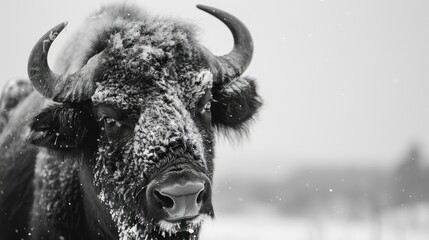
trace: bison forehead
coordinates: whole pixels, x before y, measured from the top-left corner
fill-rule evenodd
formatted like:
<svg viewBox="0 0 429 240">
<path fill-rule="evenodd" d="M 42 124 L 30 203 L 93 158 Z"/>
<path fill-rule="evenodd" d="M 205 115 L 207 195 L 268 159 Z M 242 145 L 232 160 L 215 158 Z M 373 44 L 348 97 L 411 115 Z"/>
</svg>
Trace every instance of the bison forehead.
<svg viewBox="0 0 429 240">
<path fill-rule="evenodd" d="M 127 22 L 122 25 L 116 24 L 119 28 L 112 27 L 112 29 L 107 30 L 105 43 L 105 47 L 103 51 L 103 65 L 100 70 L 100 76 L 95 80 L 101 82 L 114 80 L 115 82 L 119 79 L 131 85 L 136 83 L 143 84 L 150 86 L 159 81 L 166 80 L 185 81 L 189 72 L 200 72 L 202 68 L 206 68 L 204 53 L 200 49 L 199 45 L 195 41 L 193 32 L 186 26 L 174 22 L 162 21 L 149 23 L 140 21 L 138 22 Z"/>
<path fill-rule="evenodd" d="M 132 115 L 137 120 L 143 106 L 152 101 L 158 101 L 162 100 L 166 105 L 174 99 L 177 98 L 182 102 L 184 108 L 189 111 L 193 111 L 197 103 L 204 93 L 212 88 L 213 82 L 212 74 L 207 70 L 203 70 L 199 72 L 188 72 L 180 81 L 164 79 L 159 79 L 154 85 L 150 86 L 142 82 L 134 82 L 132 86 L 124 79 L 112 79 L 109 81 L 101 82 L 97 82 L 97 88 L 95 93 L 92 97 L 92 101 L 96 104 L 105 103 L 114 105 L 119 108 Z"/>
<path fill-rule="evenodd" d="M 137 117 L 139 113 L 139 107 L 149 95 L 162 94 L 178 96 L 188 110 L 192 110 L 201 95 L 208 89 L 212 87 L 212 75 L 204 65 L 203 54 L 199 52 L 197 45 L 194 41 L 193 31 L 189 27 L 166 21 L 147 24 L 143 22 L 126 22 L 118 31 L 110 30 L 107 47 L 104 51 L 104 64 L 100 68 L 100 73 L 96 79 L 97 89 L 95 94 L 92 98 L 93 101 L 116 104 L 122 109 L 133 113 Z"/>
</svg>

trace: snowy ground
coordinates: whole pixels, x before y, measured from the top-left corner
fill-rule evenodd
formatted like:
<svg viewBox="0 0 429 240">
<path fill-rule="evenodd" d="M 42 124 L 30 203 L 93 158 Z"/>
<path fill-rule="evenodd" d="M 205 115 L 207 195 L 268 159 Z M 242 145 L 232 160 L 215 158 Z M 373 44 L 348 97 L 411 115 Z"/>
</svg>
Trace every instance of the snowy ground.
<svg viewBox="0 0 429 240">
<path fill-rule="evenodd" d="M 412 226 L 402 221 L 397 221 L 392 218 L 379 220 L 367 221 L 362 220 L 358 221 L 342 220 L 338 219 L 334 220 L 330 219 L 305 219 L 252 215 L 223 215 L 217 217 L 214 222 L 209 222 L 204 225 L 201 240 L 208 240 L 278 240 L 288 239 L 299 240 L 425 240 L 429 239 L 429 226 L 416 225 Z"/>
</svg>

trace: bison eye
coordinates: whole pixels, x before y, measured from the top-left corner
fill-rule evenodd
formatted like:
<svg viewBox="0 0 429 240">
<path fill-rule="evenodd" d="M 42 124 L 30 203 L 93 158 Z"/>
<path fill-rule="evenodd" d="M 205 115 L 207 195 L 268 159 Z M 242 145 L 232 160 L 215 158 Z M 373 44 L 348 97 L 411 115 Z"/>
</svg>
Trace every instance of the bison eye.
<svg viewBox="0 0 429 240">
<path fill-rule="evenodd" d="M 122 136 L 126 128 L 123 128 L 123 124 L 117 120 L 113 118 L 105 116 L 99 120 L 104 123 L 103 124 L 102 130 L 104 130 L 107 135 L 108 139 L 111 141 L 118 138 L 118 137 Z"/>
<path fill-rule="evenodd" d="M 211 104 L 212 100 L 210 100 L 201 108 L 200 113 L 201 116 L 207 124 L 211 123 L 211 116 L 212 118 L 211 109 Z"/>
<path fill-rule="evenodd" d="M 114 127 L 118 127 L 118 128 L 122 126 L 122 124 L 115 120 L 115 119 L 107 117 L 105 117 L 104 120 L 105 127 L 110 128 Z"/>
<path fill-rule="evenodd" d="M 210 113 L 211 111 L 211 101 L 208 101 L 203 108 L 202 113 L 206 112 L 204 113 Z"/>
<path fill-rule="evenodd" d="M 203 121 L 209 126 L 211 125 L 211 119 L 212 115 L 211 110 L 213 100 L 211 91 L 212 90 L 208 89 L 198 102 L 196 106 L 196 112 Z"/>
<path fill-rule="evenodd" d="M 104 136 L 106 136 L 108 140 L 117 144 L 124 142 L 132 136 L 135 123 L 130 117 L 119 109 L 118 109 L 113 106 L 105 104 L 99 104 L 101 105 L 96 105 L 94 110 L 97 114 L 99 125 Z"/>
</svg>

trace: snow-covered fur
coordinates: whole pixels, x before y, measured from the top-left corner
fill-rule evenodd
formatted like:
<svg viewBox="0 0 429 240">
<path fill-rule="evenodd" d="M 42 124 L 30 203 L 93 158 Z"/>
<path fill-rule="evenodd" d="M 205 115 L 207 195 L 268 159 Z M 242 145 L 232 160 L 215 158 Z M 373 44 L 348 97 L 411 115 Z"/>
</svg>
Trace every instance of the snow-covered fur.
<svg viewBox="0 0 429 240">
<path fill-rule="evenodd" d="M 143 192 L 149 182 L 171 166 L 186 166 L 205 175 L 211 182 L 213 175 L 213 162 L 214 132 L 216 128 L 239 132 L 246 131 L 247 125 L 261 105 L 254 80 L 246 77 L 239 77 L 219 86 L 214 84 L 211 66 L 203 48 L 195 39 L 196 28 L 191 24 L 174 19 L 152 16 L 133 7 L 121 4 L 107 6 L 89 17 L 86 24 L 71 40 L 57 64 L 57 70 L 70 73 L 80 68 L 94 55 L 103 50 L 103 64 L 97 69 L 94 81 L 97 87 L 90 101 L 79 103 L 52 104 L 31 118 L 29 130 L 26 134 L 27 142 L 45 148 L 26 161 L 35 162 L 35 171 L 32 202 L 31 224 L 18 230 L 14 236 L 22 236 L 21 231 L 37 239 L 180 239 L 197 239 L 200 226 L 205 219 L 214 216 L 211 210 L 190 222 L 189 232 L 177 232 L 178 226 L 158 218 L 152 209 L 148 209 Z M 2 199 L 0 194 L 0 211 L 13 214 L 1 207 Z M 29 104 L 26 108 L 37 109 L 41 107 Z M 10 179 L 0 179 L 0 183 L 7 184 Z M 6 161 L 22 161 L 14 158 Z M 15 127 L 23 127 L 15 123 Z"/>
</svg>

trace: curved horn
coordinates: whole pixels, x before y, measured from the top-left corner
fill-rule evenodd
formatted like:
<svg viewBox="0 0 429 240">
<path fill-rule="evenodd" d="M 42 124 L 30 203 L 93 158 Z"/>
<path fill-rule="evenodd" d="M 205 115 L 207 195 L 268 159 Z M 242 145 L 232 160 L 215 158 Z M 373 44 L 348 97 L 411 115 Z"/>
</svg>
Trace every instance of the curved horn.
<svg viewBox="0 0 429 240">
<path fill-rule="evenodd" d="M 64 22 L 54 27 L 39 39 L 39 41 L 34 46 L 30 55 L 27 68 L 29 77 L 35 89 L 45 97 L 56 102 L 80 102 L 91 98 L 95 90 L 95 85 L 92 79 L 95 74 L 95 68 L 102 61 L 100 53 L 91 58 L 85 66 L 75 73 L 71 74 L 55 74 L 50 68 L 47 61 L 47 57 L 51 45 L 57 36 L 66 26 L 68 22 Z"/>
<path fill-rule="evenodd" d="M 232 15 L 219 9 L 207 6 L 201 5 L 197 5 L 197 9 L 198 8 L 212 15 L 222 21 L 230 30 L 233 36 L 234 40 L 234 46 L 231 52 L 223 56 L 216 56 L 216 57 L 220 64 L 222 69 L 219 70 L 227 77 L 232 78 L 239 76 L 246 70 L 252 59 L 253 53 L 253 43 L 251 35 L 249 31 L 243 23 L 238 19 Z"/>
</svg>

